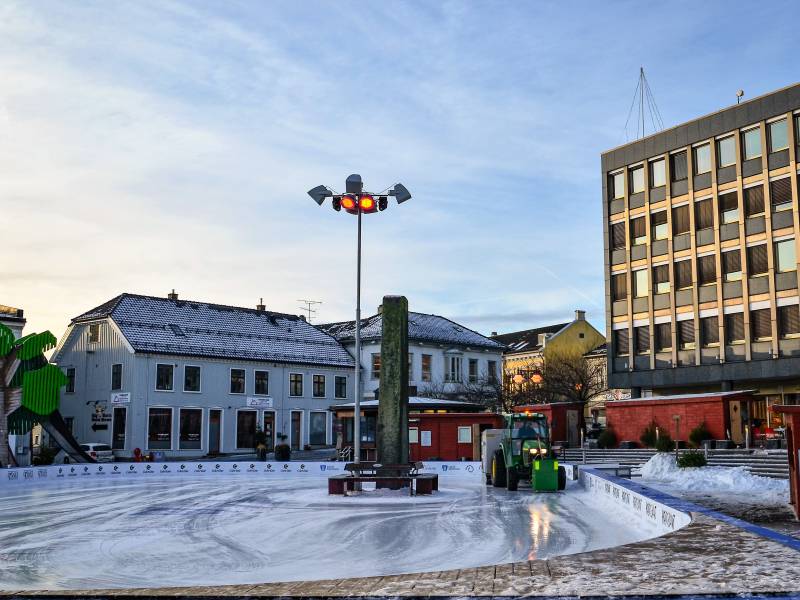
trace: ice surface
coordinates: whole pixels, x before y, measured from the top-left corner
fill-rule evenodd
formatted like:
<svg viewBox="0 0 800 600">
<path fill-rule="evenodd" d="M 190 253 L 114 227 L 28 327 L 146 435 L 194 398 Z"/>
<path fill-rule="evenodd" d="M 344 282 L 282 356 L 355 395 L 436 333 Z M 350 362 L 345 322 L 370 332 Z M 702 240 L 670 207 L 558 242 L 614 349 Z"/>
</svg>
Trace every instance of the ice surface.
<svg viewBox="0 0 800 600">
<path fill-rule="evenodd" d="M 64 589 L 235 584 L 380 575 L 462 568 L 548 557 L 609 547 L 652 537 L 654 533 L 630 523 L 629 519 L 573 484 L 565 493 L 537 494 L 527 490 L 511 493 L 472 481 L 444 478 L 438 495 L 409 498 L 404 492 L 374 491 L 350 498 L 328 496 L 326 479 L 245 480 L 222 475 L 213 479 L 189 477 L 129 481 L 121 480 L 53 482 L 35 486 L 0 488 L 0 589 Z"/>
</svg>

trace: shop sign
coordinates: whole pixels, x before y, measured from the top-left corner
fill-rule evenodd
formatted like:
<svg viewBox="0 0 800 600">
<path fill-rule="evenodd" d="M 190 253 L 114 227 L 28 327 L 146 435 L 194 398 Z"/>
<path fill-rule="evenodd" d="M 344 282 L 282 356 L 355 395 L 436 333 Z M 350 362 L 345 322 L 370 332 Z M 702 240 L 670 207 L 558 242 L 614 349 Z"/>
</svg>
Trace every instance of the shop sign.
<svg viewBox="0 0 800 600">
<path fill-rule="evenodd" d="M 272 397 L 246 397 L 246 406 L 253 408 L 273 408 L 273 401 Z"/>
<path fill-rule="evenodd" d="M 126 404 L 130 403 L 130 399 L 131 393 L 127 392 L 118 393 L 111 393 L 111 404 L 114 405 Z"/>
</svg>

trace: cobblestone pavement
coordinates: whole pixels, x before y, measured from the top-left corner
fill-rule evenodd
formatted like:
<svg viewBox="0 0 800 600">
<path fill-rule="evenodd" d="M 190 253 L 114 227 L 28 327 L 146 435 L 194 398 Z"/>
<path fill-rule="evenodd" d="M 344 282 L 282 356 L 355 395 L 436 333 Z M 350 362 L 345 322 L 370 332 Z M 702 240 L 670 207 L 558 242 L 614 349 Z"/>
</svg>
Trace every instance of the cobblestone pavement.
<svg viewBox="0 0 800 600">
<path fill-rule="evenodd" d="M 615 548 L 542 560 L 458 570 L 380 577 L 231 586 L 77 591 L 58 591 L 59 596 L 186 596 L 219 597 L 298 596 L 497 596 L 509 595 L 558 596 L 722 594 L 800 592 L 800 553 L 786 546 L 696 512 L 689 526 L 666 536 Z M 51 593 L 43 591 L 20 594 L 27 597 Z"/>
</svg>

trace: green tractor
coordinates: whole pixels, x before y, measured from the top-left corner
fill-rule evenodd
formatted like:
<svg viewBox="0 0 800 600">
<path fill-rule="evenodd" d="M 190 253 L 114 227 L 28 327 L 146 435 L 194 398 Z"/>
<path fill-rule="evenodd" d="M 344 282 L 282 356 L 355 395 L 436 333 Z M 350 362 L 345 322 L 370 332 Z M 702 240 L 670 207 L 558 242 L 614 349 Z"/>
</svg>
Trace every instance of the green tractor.
<svg viewBox="0 0 800 600">
<path fill-rule="evenodd" d="M 488 430 L 483 433 L 482 456 L 487 483 L 497 487 L 505 487 L 510 491 L 517 491 L 520 479 L 530 481 L 534 491 L 556 491 L 566 489 L 566 472 L 553 455 L 549 437 L 549 429 L 545 415 L 540 413 L 514 413 L 505 415 L 505 429 Z"/>
</svg>

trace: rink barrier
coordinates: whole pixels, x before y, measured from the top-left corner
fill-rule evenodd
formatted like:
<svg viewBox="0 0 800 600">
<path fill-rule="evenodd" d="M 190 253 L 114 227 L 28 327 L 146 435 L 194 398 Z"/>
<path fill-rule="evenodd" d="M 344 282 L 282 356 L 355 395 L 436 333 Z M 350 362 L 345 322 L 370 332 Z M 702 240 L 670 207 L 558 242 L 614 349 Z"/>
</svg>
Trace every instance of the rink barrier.
<svg viewBox="0 0 800 600">
<path fill-rule="evenodd" d="M 213 461 L 142 463 L 113 463 L 71 464 L 4 469 L 0 469 L 0 485 L 8 485 L 55 481 L 67 481 L 84 479 L 127 478 L 137 478 L 159 476 L 181 476 L 190 475 L 209 477 L 222 474 L 273 478 L 290 477 L 325 477 L 344 473 L 345 462 L 288 461 L 284 462 L 237 461 L 233 462 Z M 450 462 L 424 462 L 423 473 L 435 473 L 442 477 L 474 478 L 478 482 L 482 481 L 481 462 Z"/>
</svg>

